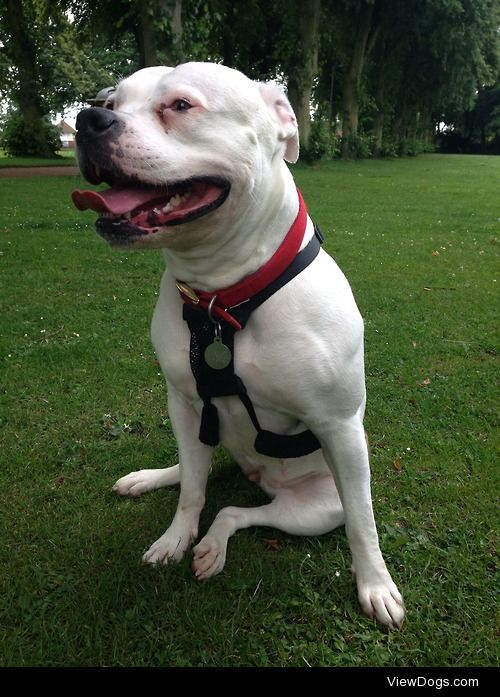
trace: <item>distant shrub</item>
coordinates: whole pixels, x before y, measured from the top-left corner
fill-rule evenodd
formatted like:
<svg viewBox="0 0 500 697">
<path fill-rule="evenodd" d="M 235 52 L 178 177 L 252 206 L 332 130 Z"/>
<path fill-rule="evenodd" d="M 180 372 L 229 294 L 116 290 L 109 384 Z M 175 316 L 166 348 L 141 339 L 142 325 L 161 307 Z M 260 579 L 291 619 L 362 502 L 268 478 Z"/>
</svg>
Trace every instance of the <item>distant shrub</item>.
<svg viewBox="0 0 500 697">
<path fill-rule="evenodd" d="M 61 147 L 61 143 L 58 129 L 45 118 L 41 119 L 35 128 L 28 126 L 23 117 L 18 111 L 14 111 L 7 118 L 3 126 L 0 143 L 9 156 L 26 156 L 53 157 Z"/>
<path fill-rule="evenodd" d="M 362 133 L 358 133 L 357 135 L 350 136 L 346 139 L 342 141 L 342 149 L 345 145 L 347 140 L 347 149 L 348 157 L 352 159 L 365 159 L 373 156 L 374 146 L 374 139 L 372 135 Z"/>
<path fill-rule="evenodd" d="M 324 159 L 333 159 L 339 156 L 340 152 L 340 142 L 330 130 L 329 125 L 326 120 L 318 119 L 311 123 L 311 128 L 308 146 L 306 147 L 301 146 L 301 159 L 306 162 L 312 162 Z"/>
<path fill-rule="evenodd" d="M 403 157 L 408 156 L 412 157 L 425 152 L 433 152 L 435 148 L 434 144 L 429 144 L 422 141 L 417 140 L 413 139 L 403 139 L 396 144 L 397 152 L 398 156 Z"/>
<path fill-rule="evenodd" d="M 381 151 L 380 149 L 379 157 L 383 158 L 412 157 L 425 152 L 435 152 L 435 145 L 412 139 L 403 139 L 398 141 L 390 139 L 383 140 Z"/>
<path fill-rule="evenodd" d="M 382 146 L 380 150 L 379 157 L 384 158 L 394 158 L 399 157 L 398 146 L 396 142 L 391 140 L 386 140 L 388 141 L 383 141 Z"/>
</svg>

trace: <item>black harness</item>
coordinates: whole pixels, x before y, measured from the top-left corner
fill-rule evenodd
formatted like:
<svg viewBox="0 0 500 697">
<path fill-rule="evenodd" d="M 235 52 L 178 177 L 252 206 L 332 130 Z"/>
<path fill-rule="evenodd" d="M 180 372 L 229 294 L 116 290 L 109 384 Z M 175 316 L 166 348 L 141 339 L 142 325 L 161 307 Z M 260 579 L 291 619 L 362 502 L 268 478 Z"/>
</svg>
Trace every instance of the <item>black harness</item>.
<svg viewBox="0 0 500 697">
<path fill-rule="evenodd" d="M 257 432 L 254 448 L 258 453 L 275 458 L 292 458 L 299 457 L 312 453 L 321 447 L 315 435 L 309 430 L 293 435 L 284 435 L 273 433 L 262 428 L 243 382 L 234 371 L 234 340 L 235 328 L 225 321 L 219 322 L 211 318 L 211 313 L 193 305 L 185 303 L 183 307 L 183 318 L 187 323 L 191 334 L 190 349 L 190 364 L 196 383 L 198 393 L 203 402 L 199 439 L 203 443 L 210 446 L 216 446 L 219 442 L 219 422 L 217 409 L 210 399 L 219 397 L 238 396 L 246 409 Z M 319 252 L 323 237 L 318 227 L 314 226 L 315 233 L 305 248 L 299 252 L 290 265 L 273 282 L 244 302 L 230 309 L 232 315 L 244 328 L 252 312 L 307 267 L 316 257 Z M 214 368 L 207 363 L 206 350 L 214 344 L 214 332 L 218 343 L 224 346 L 223 351 L 227 356 L 227 366 Z"/>
</svg>

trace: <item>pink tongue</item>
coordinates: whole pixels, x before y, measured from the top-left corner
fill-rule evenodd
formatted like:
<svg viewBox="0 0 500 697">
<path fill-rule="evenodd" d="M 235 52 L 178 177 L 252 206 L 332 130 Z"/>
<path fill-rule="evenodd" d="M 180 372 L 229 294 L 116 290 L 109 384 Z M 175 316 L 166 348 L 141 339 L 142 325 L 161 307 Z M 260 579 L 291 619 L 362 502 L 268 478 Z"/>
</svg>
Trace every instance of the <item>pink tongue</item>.
<svg viewBox="0 0 500 697">
<path fill-rule="evenodd" d="M 100 213 L 108 212 L 114 215 L 122 215 L 132 211 L 139 207 L 156 199 L 163 198 L 159 192 L 147 187 L 124 187 L 116 186 L 103 191 L 78 190 L 72 191 L 72 199 L 75 206 L 82 211 L 90 209 Z"/>
</svg>

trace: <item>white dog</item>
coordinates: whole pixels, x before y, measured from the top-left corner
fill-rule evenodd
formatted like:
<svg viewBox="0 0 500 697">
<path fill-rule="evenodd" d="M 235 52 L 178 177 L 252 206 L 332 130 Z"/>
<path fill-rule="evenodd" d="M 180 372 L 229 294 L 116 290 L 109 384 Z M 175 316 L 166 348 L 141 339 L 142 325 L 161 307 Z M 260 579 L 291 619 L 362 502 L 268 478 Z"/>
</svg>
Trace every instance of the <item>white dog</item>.
<svg viewBox="0 0 500 697">
<path fill-rule="evenodd" d="M 97 231 L 114 247 L 163 249 L 166 265 L 152 324 L 152 341 L 167 381 L 169 413 L 179 448 L 179 464 L 165 469 L 136 471 L 120 479 L 113 488 L 118 494 L 132 496 L 180 482 L 180 500 L 171 525 L 143 556 L 148 563 L 179 561 L 196 539 L 214 445 L 221 440 L 249 479 L 257 482 L 273 501 L 258 508 L 223 508 L 194 550 L 193 569 L 198 579 L 207 579 L 224 568 L 228 538 L 239 529 L 255 525 L 274 527 L 293 535 L 321 535 L 345 523 L 362 610 L 387 626 L 400 626 L 404 615 L 403 602 L 382 558 L 372 509 L 368 452 L 363 425 L 365 402 L 362 321 L 345 276 L 316 240 L 314 229 L 284 161 L 296 162 L 299 148 L 296 120 L 287 99 L 276 85 L 253 82 L 237 71 L 216 64 L 190 63 L 173 68 L 145 68 L 121 82 L 104 107 L 82 110 L 77 121 L 78 158 L 82 173 L 93 185 L 105 181 L 112 187 L 105 191 L 76 191 L 72 197 L 78 208 L 98 211 Z"/>
</svg>

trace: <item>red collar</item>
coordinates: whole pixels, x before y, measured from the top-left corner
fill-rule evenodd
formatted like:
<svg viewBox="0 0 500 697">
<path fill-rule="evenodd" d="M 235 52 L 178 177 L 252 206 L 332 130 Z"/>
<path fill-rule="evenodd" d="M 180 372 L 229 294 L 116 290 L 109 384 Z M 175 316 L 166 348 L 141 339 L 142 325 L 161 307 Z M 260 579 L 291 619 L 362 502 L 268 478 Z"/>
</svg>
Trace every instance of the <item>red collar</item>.
<svg viewBox="0 0 500 697">
<path fill-rule="evenodd" d="M 216 318 L 227 322 L 237 330 L 243 329 L 241 325 L 228 311 L 228 310 L 244 302 L 265 288 L 283 273 L 296 256 L 299 251 L 305 232 L 307 221 L 307 209 L 301 194 L 297 188 L 299 203 L 299 210 L 295 220 L 282 243 L 273 256 L 261 268 L 230 287 L 214 292 L 208 292 L 194 289 L 179 280 L 176 284 L 184 302 L 197 306 L 207 311 L 211 303 L 211 313 Z"/>
</svg>

